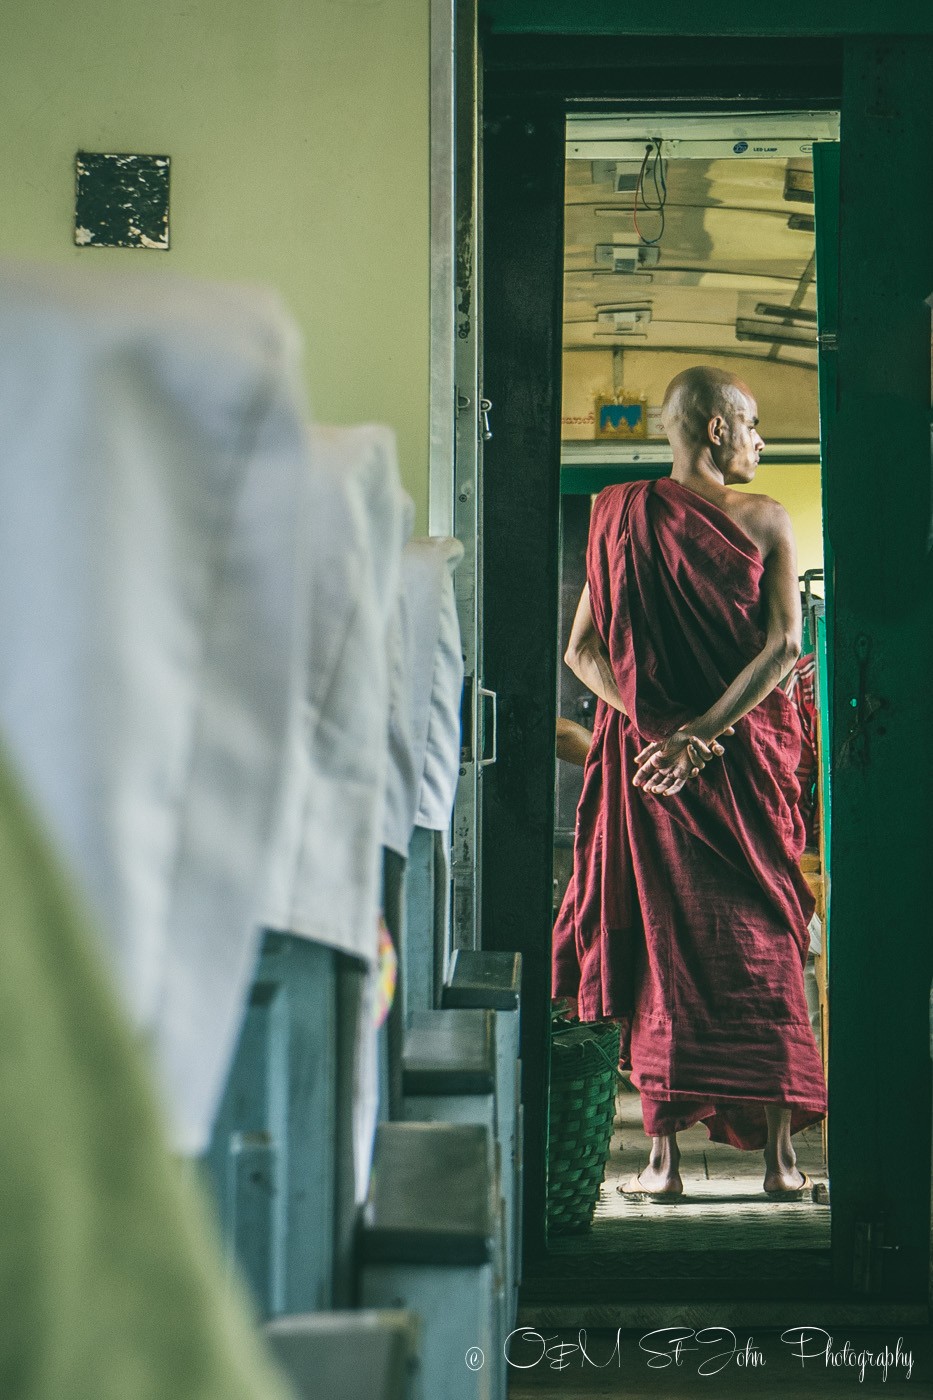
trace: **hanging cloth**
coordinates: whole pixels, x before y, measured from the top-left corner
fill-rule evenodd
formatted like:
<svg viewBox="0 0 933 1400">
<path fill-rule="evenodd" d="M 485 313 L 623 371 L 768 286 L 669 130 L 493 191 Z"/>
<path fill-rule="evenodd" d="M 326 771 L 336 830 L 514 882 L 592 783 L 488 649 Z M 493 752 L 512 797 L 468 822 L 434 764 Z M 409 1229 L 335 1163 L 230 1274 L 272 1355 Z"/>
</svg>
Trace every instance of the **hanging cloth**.
<svg viewBox="0 0 933 1400">
<path fill-rule="evenodd" d="M 34 802 L 93 912 L 124 1004 L 151 1049 L 172 1118 L 176 1149 L 196 1154 L 205 1147 L 230 1060 L 255 959 L 270 850 L 285 782 L 292 717 L 300 703 L 306 638 L 312 463 L 296 332 L 274 295 L 208 285 L 174 277 L 2 264 L 0 274 L 0 731 Z"/>
</svg>

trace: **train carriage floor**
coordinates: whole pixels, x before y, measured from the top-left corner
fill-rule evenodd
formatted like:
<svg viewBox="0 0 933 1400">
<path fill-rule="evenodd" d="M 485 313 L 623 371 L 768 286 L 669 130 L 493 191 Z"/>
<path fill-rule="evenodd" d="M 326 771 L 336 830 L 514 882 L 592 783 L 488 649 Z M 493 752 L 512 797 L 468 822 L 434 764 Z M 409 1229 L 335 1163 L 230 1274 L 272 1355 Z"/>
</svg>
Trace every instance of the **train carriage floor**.
<svg viewBox="0 0 933 1400">
<path fill-rule="evenodd" d="M 674 1205 L 624 1197 L 616 1190 L 646 1163 L 649 1142 L 643 1131 L 639 1095 L 631 1090 L 617 1094 L 615 1127 L 606 1174 L 595 1213 L 590 1245 L 601 1253 L 623 1250 L 657 1255 L 678 1251 L 778 1251 L 803 1248 L 820 1252 L 829 1248 L 830 1220 L 828 1183 L 819 1124 L 794 1136 L 798 1167 L 809 1176 L 815 1189 L 806 1201 L 773 1203 L 762 1194 L 763 1162 L 761 1153 L 741 1152 L 710 1140 L 702 1123 L 678 1135 L 685 1195 Z"/>
<path fill-rule="evenodd" d="M 777 1392 L 811 1398 L 840 1395 L 933 1396 L 933 1351 L 924 1308 L 894 1309 L 864 1301 L 833 1307 L 824 1301 L 831 1281 L 829 1188 L 819 1126 L 794 1136 L 799 1167 L 811 1177 L 815 1190 L 804 1200 L 774 1203 L 762 1195 L 762 1154 L 740 1152 L 710 1141 L 701 1124 L 678 1136 L 685 1196 L 675 1204 L 623 1198 L 615 1188 L 645 1164 L 647 1149 L 637 1092 L 619 1091 L 611 1151 L 591 1230 L 579 1235 L 551 1236 L 547 1259 L 528 1267 L 520 1292 L 519 1329 L 509 1343 L 509 1400 L 576 1400 L 577 1396 L 682 1397 L 697 1395 L 770 1397 Z M 781 1335 L 794 1327 L 812 1331 L 804 1342 Z M 685 1339 L 677 1361 L 676 1342 L 682 1333 Z M 815 1353 L 801 1360 L 794 1349 Z M 890 1356 L 884 1379 L 885 1348 Z"/>
</svg>

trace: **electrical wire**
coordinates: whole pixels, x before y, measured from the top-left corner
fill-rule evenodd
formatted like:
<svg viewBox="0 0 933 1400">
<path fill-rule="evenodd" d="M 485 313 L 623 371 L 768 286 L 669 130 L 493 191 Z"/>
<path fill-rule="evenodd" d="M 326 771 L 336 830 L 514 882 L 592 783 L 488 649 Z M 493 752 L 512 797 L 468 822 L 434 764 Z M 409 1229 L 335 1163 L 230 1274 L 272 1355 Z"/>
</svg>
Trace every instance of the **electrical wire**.
<svg viewBox="0 0 933 1400">
<path fill-rule="evenodd" d="M 660 138 L 656 138 L 646 146 L 635 188 L 633 200 L 633 221 L 635 230 L 641 243 L 646 246 L 658 246 L 663 238 L 665 227 L 665 209 L 667 201 L 667 191 L 665 163 L 662 157 L 662 143 Z M 638 221 L 639 193 L 643 211 L 659 215 L 660 226 L 656 237 L 648 239 L 641 231 Z M 651 180 L 654 187 L 654 203 L 649 202 L 645 188 L 645 177 L 652 154 L 654 158 L 651 171 Z"/>
<path fill-rule="evenodd" d="M 659 138 L 647 145 L 635 189 L 633 204 L 633 222 L 640 241 L 647 246 L 657 246 L 663 237 L 665 226 L 665 209 L 667 197 L 666 175 L 661 154 L 661 140 Z M 660 214 L 660 228 L 655 238 L 649 240 L 641 231 L 637 219 L 639 191 L 642 198 L 642 206 L 645 211 Z M 653 153 L 654 155 L 651 176 L 655 194 L 655 203 L 649 203 L 645 188 L 645 174 Z"/>
</svg>

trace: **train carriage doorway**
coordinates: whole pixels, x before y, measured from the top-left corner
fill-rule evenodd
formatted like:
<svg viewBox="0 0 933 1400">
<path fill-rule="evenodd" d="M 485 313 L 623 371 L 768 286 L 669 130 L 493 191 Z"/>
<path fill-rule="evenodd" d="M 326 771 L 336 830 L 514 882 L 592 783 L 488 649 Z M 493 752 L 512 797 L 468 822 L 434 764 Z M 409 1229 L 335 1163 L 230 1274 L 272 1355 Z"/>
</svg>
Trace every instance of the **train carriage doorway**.
<svg viewBox="0 0 933 1400">
<path fill-rule="evenodd" d="M 836 113 L 569 115 L 565 165 L 558 655 L 563 656 L 584 577 L 591 498 L 606 485 L 666 476 L 672 456 L 657 415 L 665 384 L 680 370 L 698 362 L 717 364 L 753 385 L 768 446 L 751 489 L 779 499 L 788 510 L 797 538 L 804 620 L 802 656 L 789 683 L 809 734 L 801 802 L 809 839 L 801 863 L 817 899 L 806 979 L 814 1035 L 828 1059 L 828 880 L 821 837 L 822 791 L 815 755 L 826 750 L 817 732 L 825 706 L 825 642 L 817 363 L 813 141 L 835 144 L 839 133 Z M 722 1260 L 780 1288 L 804 1272 L 811 1284 L 830 1275 L 830 1225 L 825 1129 L 815 1125 L 795 1139 L 798 1165 L 815 1184 L 804 1200 L 777 1205 L 763 1198 L 761 1157 L 711 1142 L 700 1123 L 678 1137 L 686 1195 L 676 1211 L 659 1202 L 627 1200 L 618 1190 L 646 1157 L 639 1098 L 625 1074 L 618 1085 L 615 1131 L 593 1224 L 585 1241 L 550 1230 L 549 1248 L 566 1273 L 677 1276 L 694 1284 L 708 1278 Z M 577 747 L 559 744 L 555 791 L 554 888 L 556 912 L 569 878 L 582 769 L 578 765 L 594 715 L 594 697 L 566 666 L 558 665 L 558 721 Z M 563 1159 L 555 1152 L 549 1164 L 564 1173 Z"/>
<path fill-rule="evenodd" d="M 526 1249 L 532 1285 L 556 1302 L 574 1289 L 545 1238 L 546 1063 L 549 1029 L 549 935 L 553 899 L 554 775 L 560 542 L 562 377 L 565 163 L 568 107 L 578 114 L 584 87 L 588 117 L 601 112 L 648 110 L 644 93 L 627 105 L 618 101 L 627 74 L 584 73 L 575 90 L 566 65 L 556 74 L 540 64 L 516 73 L 501 45 L 486 66 L 483 233 L 485 266 L 484 391 L 496 405 L 493 441 L 486 446 L 483 497 L 485 682 L 499 694 L 498 763 L 487 779 L 482 804 L 483 854 L 483 946 L 519 949 L 525 958 Z M 713 1247 L 699 1276 L 683 1277 L 682 1260 L 668 1261 L 666 1277 L 598 1272 L 602 1300 L 660 1298 L 762 1298 L 834 1297 L 855 1308 L 870 1295 L 925 1307 L 917 1259 L 885 1246 L 892 1244 L 847 1152 L 835 1152 L 831 1135 L 829 1149 L 834 1225 L 820 1262 L 796 1253 L 792 1240 L 770 1277 L 747 1257 L 742 1267 Z M 836 161 L 818 156 L 815 205 L 789 200 L 783 224 L 808 213 L 827 234 L 816 259 L 822 281 L 819 305 L 789 286 L 786 300 L 749 287 L 753 303 L 734 306 L 730 332 L 767 322 L 761 357 L 793 360 L 795 352 L 777 348 L 807 339 L 807 356 L 820 358 L 820 452 L 824 473 L 840 469 L 833 456 L 835 313 Z M 638 77 L 642 89 L 653 84 L 651 111 L 734 116 L 737 104 L 723 95 L 723 74 L 670 73 L 645 40 L 655 65 L 650 78 Z M 799 76 L 796 101 L 789 95 L 772 45 L 754 97 L 743 109 L 832 112 L 838 104 L 838 69 L 832 64 Z M 588 319 L 591 334 L 617 330 L 620 306 L 637 328 L 643 308 L 613 293 Z M 833 971 L 840 1020 L 846 1020 L 845 982 L 859 959 L 837 958 Z M 562 474 L 601 466 L 630 470 L 639 464 L 573 460 L 569 452 Z M 626 404 L 624 378 L 606 383 L 604 397 Z M 650 258 L 635 254 L 630 272 L 651 274 Z M 850 1120 L 842 1125 L 839 1142 L 850 1146 L 854 1133 L 849 1092 Z M 930 1152 L 925 1125 L 918 1124 L 916 1150 Z M 624 181 L 632 172 L 613 160 L 609 177 Z M 845 1068 L 831 1065 L 830 1103 Z M 615 259 L 621 240 L 610 235 L 608 258 Z M 922 1242 L 929 1224 L 918 1216 L 915 1223 Z M 826 653 L 832 669 L 833 637 Z"/>
</svg>

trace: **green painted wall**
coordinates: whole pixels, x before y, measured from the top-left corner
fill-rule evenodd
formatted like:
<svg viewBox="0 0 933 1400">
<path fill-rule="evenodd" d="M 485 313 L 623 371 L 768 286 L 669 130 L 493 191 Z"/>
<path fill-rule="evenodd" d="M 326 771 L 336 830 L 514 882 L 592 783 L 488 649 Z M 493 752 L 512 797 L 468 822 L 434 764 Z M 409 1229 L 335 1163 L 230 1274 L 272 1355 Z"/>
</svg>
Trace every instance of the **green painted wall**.
<svg viewBox="0 0 933 1400">
<path fill-rule="evenodd" d="M 925 1290 L 929 1270 L 930 1092 L 929 991 L 933 965 L 931 860 L 933 743 L 933 555 L 930 551 L 930 314 L 923 301 L 933 288 L 933 190 L 915 172 L 933 167 L 933 39 L 855 38 L 846 41 L 840 159 L 838 364 L 835 414 L 827 413 L 826 530 L 835 563 L 832 975 L 847 989 L 842 1016 L 832 1012 L 831 1097 L 841 1125 L 835 1141 L 836 1170 L 846 1179 L 846 1209 L 834 1212 L 833 1229 L 847 1234 L 854 1219 L 883 1218 L 899 1252 L 878 1261 L 892 1290 Z M 883 276 L 872 275 L 873 247 L 890 236 L 890 220 L 872 192 L 881 169 L 890 187 L 910 192 L 891 265 Z"/>
<path fill-rule="evenodd" d="M 928 34 L 933 32 L 933 9 L 928 0 L 892 0 L 882 7 L 871 0 L 789 0 L 719 0 L 713 5 L 703 5 L 694 0 L 665 0 L 654 6 L 606 0 L 504 0 L 481 0 L 481 13 L 496 32 L 702 36 L 717 35 L 767 36 L 794 35 L 828 36 L 865 33 Z"/>
<path fill-rule="evenodd" d="M 429 97 L 428 0 L 194 0 L 164 6 L 136 0 L 91 0 L 78 6 L 39 0 L 5 5 L 0 27 L 0 252 L 144 268 L 275 285 L 305 332 L 312 411 L 321 422 L 388 422 L 397 432 L 403 481 L 416 500 L 420 529 L 426 528 L 428 467 Z M 171 252 L 77 249 L 72 244 L 74 154 L 80 149 L 168 154 L 172 157 Z"/>
</svg>

